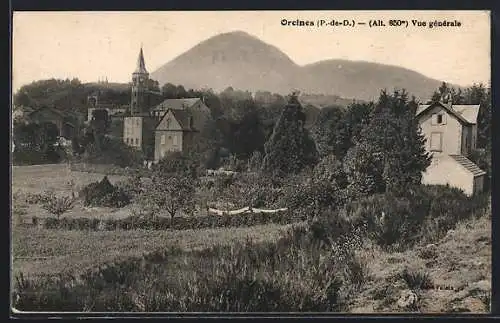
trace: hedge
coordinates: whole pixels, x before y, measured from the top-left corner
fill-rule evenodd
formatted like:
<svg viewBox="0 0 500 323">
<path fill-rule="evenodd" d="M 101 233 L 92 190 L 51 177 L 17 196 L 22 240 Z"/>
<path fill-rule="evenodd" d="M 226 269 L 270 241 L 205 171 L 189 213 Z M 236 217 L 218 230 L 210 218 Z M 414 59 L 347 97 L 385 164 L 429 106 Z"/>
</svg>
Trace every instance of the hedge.
<svg viewBox="0 0 500 323">
<path fill-rule="evenodd" d="M 132 216 L 121 219 L 72 218 L 40 217 L 33 217 L 33 223 L 38 223 L 39 227 L 47 229 L 72 230 L 106 231 L 123 230 L 135 230 L 139 229 L 152 230 L 191 230 L 211 228 L 238 227 L 245 227 L 268 224 L 272 223 L 284 225 L 303 221 L 307 220 L 307 216 L 288 211 L 274 214 L 264 213 L 252 213 L 236 215 L 210 215 L 199 217 L 177 217 L 172 220 L 166 217 L 158 217 L 155 219 L 148 219 Z"/>
</svg>

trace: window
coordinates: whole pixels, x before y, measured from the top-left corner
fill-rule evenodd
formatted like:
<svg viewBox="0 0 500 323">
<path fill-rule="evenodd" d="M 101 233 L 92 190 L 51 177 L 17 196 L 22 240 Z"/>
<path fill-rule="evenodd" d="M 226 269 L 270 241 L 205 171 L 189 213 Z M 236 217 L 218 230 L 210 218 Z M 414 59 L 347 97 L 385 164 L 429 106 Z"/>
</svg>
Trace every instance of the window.
<svg viewBox="0 0 500 323">
<path fill-rule="evenodd" d="M 138 145 L 139 145 L 139 139 L 137 138 L 135 138 L 135 144 Z"/>
<path fill-rule="evenodd" d="M 170 128 L 170 119 L 167 119 L 166 122 L 166 128 Z"/>
<path fill-rule="evenodd" d="M 432 115 L 432 125 L 441 125 L 446 124 L 446 115 L 442 113 L 437 114 L 437 113 Z"/>
<path fill-rule="evenodd" d="M 161 144 L 164 145 L 165 143 L 165 135 L 161 135 Z"/>
<path fill-rule="evenodd" d="M 191 129 L 192 127 L 193 129 L 193 122 L 194 124 L 193 119 L 193 118 L 191 115 L 189 123 L 190 122 L 189 124 Z"/>
<path fill-rule="evenodd" d="M 442 151 L 442 133 L 434 132 L 432 134 L 431 132 L 430 149 L 432 151 L 438 151 L 438 152 Z"/>
</svg>

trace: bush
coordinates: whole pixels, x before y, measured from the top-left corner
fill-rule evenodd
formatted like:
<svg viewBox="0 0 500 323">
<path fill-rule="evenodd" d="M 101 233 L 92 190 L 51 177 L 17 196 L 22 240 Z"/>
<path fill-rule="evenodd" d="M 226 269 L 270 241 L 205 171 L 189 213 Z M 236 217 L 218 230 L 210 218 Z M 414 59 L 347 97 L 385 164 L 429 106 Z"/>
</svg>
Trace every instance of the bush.
<svg viewBox="0 0 500 323">
<path fill-rule="evenodd" d="M 47 229 L 88 230 L 105 230 L 109 231 L 118 230 L 136 230 L 140 229 L 147 230 L 194 230 L 211 228 L 234 227 L 244 227 L 269 224 L 274 223 L 283 225 L 305 221 L 306 217 L 302 215 L 290 212 L 281 212 L 276 214 L 258 213 L 252 213 L 233 215 L 211 215 L 195 217 L 178 217 L 171 219 L 164 217 L 143 217 L 135 215 L 126 218 L 118 219 L 107 219 L 103 220 L 87 218 L 67 218 L 61 219 L 54 217 L 47 217 L 43 225 Z"/>
<path fill-rule="evenodd" d="M 85 152 L 81 157 L 81 161 L 86 163 L 97 164 L 116 165 L 120 167 L 127 167 L 142 166 L 143 157 L 141 152 L 127 145 L 120 139 L 104 136 L 100 145 L 100 150 L 96 149 L 95 144 L 91 143 L 86 147 Z"/>
<path fill-rule="evenodd" d="M 72 208 L 73 208 L 75 200 L 74 198 L 69 196 L 65 196 L 59 197 L 54 194 L 56 193 L 51 192 L 46 196 L 46 200 L 43 202 L 42 207 L 49 212 L 57 217 L 61 215 Z"/>
<path fill-rule="evenodd" d="M 432 288 L 433 284 L 428 273 L 424 272 L 417 271 L 417 272 L 413 271 L 409 271 L 406 267 L 401 274 L 401 278 L 405 281 L 408 287 L 409 288 L 413 290 L 428 289 Z"/>
<path fill-rule="evenodd" d="M 394 247 L 407 248 L 419 243 L 432 242 L 441 237 L 457 223 L 481 211 L 486 205 L 482 196 L 468 198 L 458 189 L 442 186 L 416 186 L 400 195 L 395 195 L 391 193 L 377 194 L 353 201 L 345 205 L 340 212 L 350 219 L 355 223 L 366 223 L 369 236 L 383 247 L 393 246 Z"/>
<path fill-rule="evenodd" d="M 130 203 L 130 197 L 126 194 L 122 188 L 115 187 L 111 184 L 105 175 L 104 178 L 99 182 L 90 183 L 82 189 L 79 196 L 83 197 L 84 206 L 93 206 L 116 207 L 121 207 L 125 206 Z"/>
</svg>

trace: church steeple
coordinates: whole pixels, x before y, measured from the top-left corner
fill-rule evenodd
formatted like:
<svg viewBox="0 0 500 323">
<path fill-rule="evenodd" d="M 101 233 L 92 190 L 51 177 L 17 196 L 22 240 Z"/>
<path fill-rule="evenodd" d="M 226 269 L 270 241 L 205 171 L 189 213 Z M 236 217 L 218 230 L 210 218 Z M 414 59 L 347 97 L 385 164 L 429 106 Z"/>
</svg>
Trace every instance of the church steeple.
<svg viewBox="0 0 500 323">
<path fill-rule="evenodd" d="M 137 62 L 136 71 L 135 69 L 134 74 L 148 74 L 147 70 L 146 70 L 144 57 L 143 53 L 142 44 L 141 46 Z"/>
<path fill-rule="evenodd" d="M 132 75 L 132 82 L 131 105 L 131 114 L 134 115 L 145 111 L 147 107 L 146 106 L 146 101 L 147 83 L 149 78 L 149 74 L 146 69 L 142 46 L 141 45 L 136 68 Z"/>
</svg>

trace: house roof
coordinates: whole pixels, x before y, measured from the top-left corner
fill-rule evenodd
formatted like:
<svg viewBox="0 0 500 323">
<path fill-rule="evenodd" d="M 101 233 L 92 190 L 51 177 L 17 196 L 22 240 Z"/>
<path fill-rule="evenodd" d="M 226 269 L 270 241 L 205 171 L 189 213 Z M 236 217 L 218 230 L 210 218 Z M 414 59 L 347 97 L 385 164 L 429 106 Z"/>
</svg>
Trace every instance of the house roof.
<svg viewBox="0 0 500 323">
<path fill-rule="evenodd" d="M 190 119 L 191 115 L 186 111 L 185 110 L 181 110 L 169 109 L 164 115 L 161 120 L 158 124 L 158 126 L 162 123 L 163 119 L 167 117 L 168 113 L 168 111 L 171 111 L 174 117 L 177 121 L 181 127 L 182 131 L 194 131 L 194 129 L 190 127 Z M 164 130 L 166 129 L 161 129 L 157 128 L 156 130 Z"/>
<path fill-rule="evenodd" d="M 480 105 L 453 105 L 452 108 L 465 119 L 470 123 L 475 124 L 477 123 L 477 119 Z"/>
<path fill-rule="evenodd" d="M 190 126 L 190 119 L 191 115 L 186 111 L 182 110 L 177 110 L 171 109 L 172 113 L 175 117 L 181 126 L 183 128 L 181 129 L 187 131 L 191 131 L 193 130 Z"/>
<path fill-rule="evenodd" d="M 464 156 L 462 155 L 448 155 L 452 158 L 463 167 L 467 170 L 472 173 L 474 177 L 481 176 L 486 174 L 486 172 L 481 169 L 474 163 Z"/>
<path fill-rule="evenodd" d="M 167 99 L 162 102 L 152 109 L 154 111 L 165 111 L 169 109 L 178 110 L 184 110 L 191 107 L 202 99 L 198 98 L 186 98 L 184 99 Z"/>
<path fill-rule="evenodd" d="M 416 112 L 416 116 L 422 115 L 426 111 L 427 111 L 431 108 L 436 106 L 440 106 L 446 110 L 450 114 L 457 118 L 460 121 L 465 124 L 477 124 L 477 118 L 479 109 L 479 105 L 453 105 L 449 106 L 436 101 L 435 103 L 423 105 L 419 105 Z"/>
<path fill-rule="evenodd" d="M 55 108 L 47 107 L 41 107 L 34 110 L 29 113 L 29 116 L 31 116 L 44 110 L 53 112 L 54 113 L 62 117 L 64 117 L 67 115 L 61 111 Z"/>
<path fill-rule="evenodd" d="M 60 116 L 64 121 L 64 122 L 69 123 L 78 122 L 77 120 L 81 117 L 83 117 L 79 114 L 71 111 L 63 111 L 56 108 L 50 107 L 40 107 L 33 111 L 28 114 L 29 117 L 34 117 L 32 116 L 44 110 L 49 111 Z"/>
</svg>

